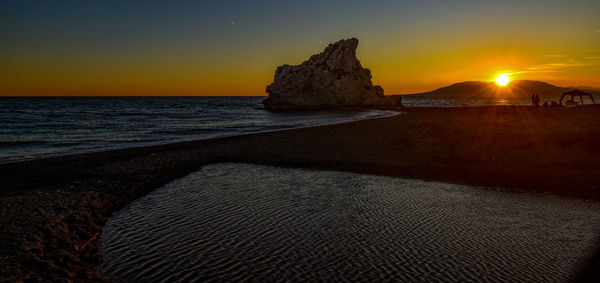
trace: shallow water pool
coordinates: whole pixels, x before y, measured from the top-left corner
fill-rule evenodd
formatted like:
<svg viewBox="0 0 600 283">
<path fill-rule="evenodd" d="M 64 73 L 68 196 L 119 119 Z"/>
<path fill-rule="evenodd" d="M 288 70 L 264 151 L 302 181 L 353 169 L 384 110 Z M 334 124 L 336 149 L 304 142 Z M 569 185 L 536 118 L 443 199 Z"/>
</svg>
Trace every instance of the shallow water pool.
<svg viewBox="0 0 600 283">
<path fill-rule="evenodd" d="M 101 237 L 101 251 L 104 261 L 99 268 L 102 275 L 122 281 L 177 281 L 236 280 L 269 281 L 284 279 L 295 280 L 319 280 L 466 281 L 569 281 L 589 254 L 600 232 L 600 203 L 533 193 L 519 194 L 493 189 L 353 173 L 283 168 L 243 164 L 215 164 L 175 181 L 132 203 L 108 220 Z"/>
</svg>

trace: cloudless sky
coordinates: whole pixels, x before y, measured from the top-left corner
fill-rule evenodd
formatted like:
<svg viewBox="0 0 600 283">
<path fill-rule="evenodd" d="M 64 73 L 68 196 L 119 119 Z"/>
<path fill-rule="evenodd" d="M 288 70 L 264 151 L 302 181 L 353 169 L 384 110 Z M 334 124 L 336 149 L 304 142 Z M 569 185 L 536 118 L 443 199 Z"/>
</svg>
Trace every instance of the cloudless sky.
<svg viewBox="0 0 600 283">
<path fill-rule="evenodd" d="M 358 56 L 364 67 L 371 68 L 374 83 L 382 85 L 387 94 L 427 91 L 453 83 L 468 80 L 491 80 L 500 73 L 510 73 L 513 79 L 530 79 L 546 81 L 560 86 L 587 85 L 600 88 L 600 1 L 323 1 L 93 1 L 0 1 L 0 95 L 266 95 L 265 86 L 272 82 L 276 66 L 284 64 L 299 64 L 311 55 L 322 51 L 328 44 L 344 38 L 359 38 Z"/>
</svg>

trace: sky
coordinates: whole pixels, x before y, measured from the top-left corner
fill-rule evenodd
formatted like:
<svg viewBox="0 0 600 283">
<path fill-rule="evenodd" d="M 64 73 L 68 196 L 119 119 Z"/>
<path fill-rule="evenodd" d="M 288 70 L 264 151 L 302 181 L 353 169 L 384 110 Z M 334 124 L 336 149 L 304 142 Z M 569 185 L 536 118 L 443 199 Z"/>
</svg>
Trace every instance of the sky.
<svg viewBox="0 0 600 283">
<path fill-rule="evenodd" d="M 276 67 L 285 64 L 299 64 L 328 45 L 341 39 L 356 37 L 360 41 L 357 54 L 363 66 L 371 70 L 374 83 L 382 86 L 387 94 L 399 94 L 424 92 L 458 82 L 473 80 L 493 81 L 497 75 L 507 73 L 513 79 L 528 79 L 545 81 L 560 86 L 600 86 L 600 1 L 480 1 L 314 1 L 310 0 L 244 1 L 52 1 L 0 0 L 0 95 L 145 95 L 264 96 L 266 86 L 272 82 Z"/>
</svg>

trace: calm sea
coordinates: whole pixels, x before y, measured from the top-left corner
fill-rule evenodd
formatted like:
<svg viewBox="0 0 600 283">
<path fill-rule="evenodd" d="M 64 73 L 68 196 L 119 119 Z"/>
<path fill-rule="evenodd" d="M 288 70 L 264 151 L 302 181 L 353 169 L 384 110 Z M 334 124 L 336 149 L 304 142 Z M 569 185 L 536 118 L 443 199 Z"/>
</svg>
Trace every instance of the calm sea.
<svg viewBox="0 0 600 283">
<path fill-rule="evenodd" d="M 444 97 L 428 95 L 421 95 L 418 94 L 414 95 L 404 95 L 402 101 L 404 106 L 411 107 L 426 107 L 430 106 L 437 107 L 472 106 L 493 106 L 498 105 L 502 106 L 515 105 L 530 105 L 531 101 L 529 98 L 520 99 L 505 97 L 487 98 L 479 99 L 455 97 Z"/>
<path fill-rule="evenodd" d="M 269 130 L 309 126 L 355 120 L 392 114 L 392 111 L 332 111 L 285 113 L 273 113 L 262 109 L 262 97 L 87 97 L 22 98 L 0 98 L 0 163 L 60 155 L 183 141 Z"/>
</svg>

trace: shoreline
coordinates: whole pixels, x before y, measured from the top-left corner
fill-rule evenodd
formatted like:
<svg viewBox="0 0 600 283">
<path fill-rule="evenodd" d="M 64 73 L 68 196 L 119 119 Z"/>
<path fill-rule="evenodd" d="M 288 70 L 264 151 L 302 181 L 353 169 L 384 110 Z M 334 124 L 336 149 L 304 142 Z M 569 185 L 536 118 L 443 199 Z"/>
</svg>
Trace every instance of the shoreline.
<svg viewBox="0 0 600 283">
<path fill-rule="evenodd" d="M 563 196 L 600 200 L 600 147 L 600 105 L 569 108 L 542 108 L 535 110 L 527 106 L 501 106 L 402 108 L 406 114 L 353 121 L 330 125 L 322 125 L 167 144 L 80 154 L 0 164 L 2 216 L 0 227 L 4 231 L 0 239 L 1 273 L 24 279 L 64 280 L 69 279 L 104 281 L 98 274 L 96 267 L 101 261 L 97 237 L 108 217 L 132 201 L 169 182 L 198 170 L 205 164 L 231 162 L 354 172 L 489 187 L 498 187 L 516 191 L 552 193 Z"/>
<path fill-rule="evenodd" d="M 332 108 L 322 109 L 326 111 L 373 111 L 377 110 L 382 111 L 393 112 L 395 113 L 384 114 L 376 116 L 368 116 L 361 118 L 357 118 L 336 122 L 325 122 L 320 124 L 284 127 L 276 129 L 263 130 L 226 134 L 211 136 L 204 138 L 192 138 L 184 140 L 157 142 L 150 142 L 146 144 L 134 144 L 131 146 L 110 146 L 102 148 L 82 150 L 69 153 L 52 153 L 42 154 L 28 158 L 8 160 L 0 160 L 0 165 L 56 158 L 87 154 L 121 150 L 157 146 L 159 146 L 206 140 L 252 134 L 290 130 L 314 127 L 350 123 L 358 121 L 381 118 L 394 116 L 402 113 L 402 108 L 377 109 L 367 108 L 346 107 L 344 108 Z M 284 113 L 288 112 L 293 113 L 309 113 L 312 111 L 275 111 L 279 113 Z M 270 110 L 262 108 L 258 108 L 255 110 L 268 111 Z"/>
</svg>

